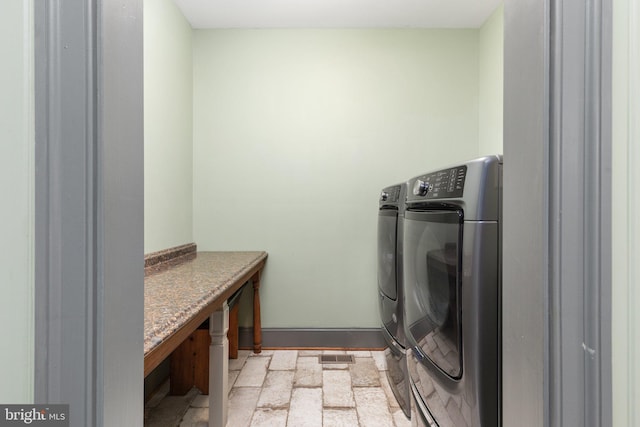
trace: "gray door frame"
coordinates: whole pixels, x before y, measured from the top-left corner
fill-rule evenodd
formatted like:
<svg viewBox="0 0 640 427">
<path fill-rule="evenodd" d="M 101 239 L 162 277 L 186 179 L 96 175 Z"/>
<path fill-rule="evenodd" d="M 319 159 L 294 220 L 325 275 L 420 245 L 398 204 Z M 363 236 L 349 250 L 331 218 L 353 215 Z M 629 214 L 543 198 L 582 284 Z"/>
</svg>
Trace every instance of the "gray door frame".
<svg viewBox="0 0 640 427">
<path fill-rule="evenodd" d="M 35 375 L 34 393 L 36 403 L 61 403 L 70 405 L 70 425 L 74 427 L 142 425 L 143 406 L 143 133 L 142 52 L 142 0 L 105 1 L 101 0 L 34 0 L 35 36 L 35 97 L 36 159 L 35 204 Z"/>
<path fill-rule="evenodd" d="M 504 207 L 503 370 L 503 425 L 558 426 L 574 425 L 611 426 L 611 51 L 611 0 L 508 0 L 505 4 Z"/>
</svg>

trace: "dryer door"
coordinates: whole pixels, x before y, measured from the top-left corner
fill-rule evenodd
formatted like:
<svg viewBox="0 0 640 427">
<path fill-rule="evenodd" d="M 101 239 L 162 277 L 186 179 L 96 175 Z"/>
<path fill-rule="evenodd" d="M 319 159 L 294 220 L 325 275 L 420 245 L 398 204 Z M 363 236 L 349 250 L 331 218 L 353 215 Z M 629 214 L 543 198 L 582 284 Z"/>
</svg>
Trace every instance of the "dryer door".
<svg viewBox="0 0 640 427">
<path fill-rule="evenodd" d="M 393 300 L 397 300 L 397 273 L 396 269 L 397 265 L 397 249 L 396 245 L 398 212 L 397 209 L 383 209 L 379 211 L 378 224 L 378 286 L 381 292 L 389 298 Z"/>
<path fill-rule="evenodd" d="M 461 255 L 463 224 L 463 214 L 461 210 L 425 210 L 423 211 L 407 211 L 405 215 L 404 254 L 405 318 L 409 343 L 421 360 L 426 358 L 451 378 L 462 378 L 461 293 L 460 287 L 461 269 Z"/>
</svg>

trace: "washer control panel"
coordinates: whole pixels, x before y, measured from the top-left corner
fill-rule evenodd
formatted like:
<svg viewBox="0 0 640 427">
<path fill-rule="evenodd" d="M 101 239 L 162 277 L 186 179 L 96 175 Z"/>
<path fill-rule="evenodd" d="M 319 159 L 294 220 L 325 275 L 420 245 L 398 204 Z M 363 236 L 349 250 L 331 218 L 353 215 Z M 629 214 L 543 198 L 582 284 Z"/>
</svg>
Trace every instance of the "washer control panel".
<svg viewBox="0 0 640 427">
<path fill-rule="evenodd" d="M 463 193 L 467 169 L 467 165 L 463 165 L 423 175 L 415 179 L 412 186 L 412 192 L 414 196 L 423 197 L 427 199 L 456 198 L 461 197 Z"/>
<path fill-rule="evenodd" d="M 391 203 L 398 203 L 400 196 L 400 186 L 394 186 L 386 188 L 381 192 L 379 202 L 382 203 L 386 202 Z"/>
</svg>

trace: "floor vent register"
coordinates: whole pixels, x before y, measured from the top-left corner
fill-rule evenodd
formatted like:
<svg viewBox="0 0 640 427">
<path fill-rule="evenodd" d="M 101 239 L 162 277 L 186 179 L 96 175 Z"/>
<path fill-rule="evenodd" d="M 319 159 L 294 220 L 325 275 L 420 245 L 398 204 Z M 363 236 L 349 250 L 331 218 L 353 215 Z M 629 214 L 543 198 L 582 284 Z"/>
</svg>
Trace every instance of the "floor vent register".
<svg viewBox="0 0 640 427">
<path fill-rule="evenodd" d="M 355 363 L 354 355 L 319 355 L 319 364 L 338 364 L 351 363 Z"/>
</svg>

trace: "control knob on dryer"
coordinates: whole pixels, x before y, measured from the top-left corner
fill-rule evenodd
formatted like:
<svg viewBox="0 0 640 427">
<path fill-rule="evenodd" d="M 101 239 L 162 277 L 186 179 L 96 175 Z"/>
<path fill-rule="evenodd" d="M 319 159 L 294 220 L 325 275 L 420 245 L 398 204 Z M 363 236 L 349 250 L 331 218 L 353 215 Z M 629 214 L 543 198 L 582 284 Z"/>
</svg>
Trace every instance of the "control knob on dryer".
<svg viewBox="0 0 640 427">
<path fill-rule="evenodd" d="M 414 184 L 413 189 L 413 194 L 417 196 L 425 196 L 429 190 L 429 183 L 419 179 L 417 179 Z"/>
</svg>

